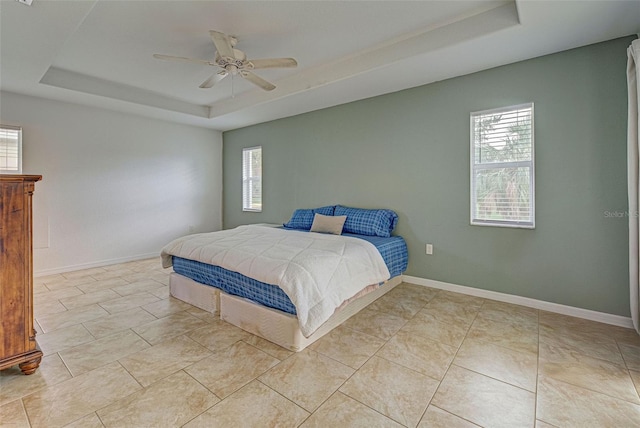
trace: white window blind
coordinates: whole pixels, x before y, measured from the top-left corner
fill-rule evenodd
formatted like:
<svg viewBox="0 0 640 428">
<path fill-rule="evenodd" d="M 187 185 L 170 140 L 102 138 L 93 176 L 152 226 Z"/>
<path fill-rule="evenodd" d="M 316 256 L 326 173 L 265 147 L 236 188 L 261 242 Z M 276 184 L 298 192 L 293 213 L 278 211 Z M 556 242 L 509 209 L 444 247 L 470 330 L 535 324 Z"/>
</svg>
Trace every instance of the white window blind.
<svg viewBox="0 0 640 428">
<path fill-rule="evenodd" d="M 247 211 L 262 212 L 262 147 L 243 148 L 243 162 L 242 160 L 243 182 L 242 198 L 243 202 L 243 211 Z"/>
<path fill-rule="evenodd" d="M 20 127 L 16 127 L 4 125 L 0 125 L 0 173 L 19 174 L 22 172 L 22 130 Z"/>
<path fill-rule="evenodd" d="M 533 104 L 530 103 L 498 109 L 471 113 L 471 224 L 529 228 L 535 228 L 534 141 L 534 123 Z"/>
</svg>

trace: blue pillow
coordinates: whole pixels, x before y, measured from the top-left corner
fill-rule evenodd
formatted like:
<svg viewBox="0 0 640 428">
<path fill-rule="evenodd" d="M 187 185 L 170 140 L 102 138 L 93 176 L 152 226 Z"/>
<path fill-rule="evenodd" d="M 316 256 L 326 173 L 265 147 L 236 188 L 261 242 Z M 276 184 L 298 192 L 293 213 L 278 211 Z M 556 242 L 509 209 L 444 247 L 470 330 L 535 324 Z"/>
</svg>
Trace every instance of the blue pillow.
<svg viewBox="0 0 640 428">
<path fill-rule="evenodd" d="M 297 209 L 293 214 L 291 218 L 288 223 L 282 224 L 286 228 L 293 229 L 306 230 L 310 230 L 313 223 L 315 213 L 321 214 L 327 216 L 333 216 L 335 206 L 326 206 L 322 207 L 313 209 Z"/>
<path fill-rule="evenodd" d="M 385 237 L 390 237 L 393 230 L 397 224 L 398 220 L 398 216 L 394 211 L 387 209 L 369 209 L 353 208 L 337 205 L 334 211 L 334 215 L 345 215 L 347 216 L 342 233 L 351 233 L 363 235 Z"/>
</svg>

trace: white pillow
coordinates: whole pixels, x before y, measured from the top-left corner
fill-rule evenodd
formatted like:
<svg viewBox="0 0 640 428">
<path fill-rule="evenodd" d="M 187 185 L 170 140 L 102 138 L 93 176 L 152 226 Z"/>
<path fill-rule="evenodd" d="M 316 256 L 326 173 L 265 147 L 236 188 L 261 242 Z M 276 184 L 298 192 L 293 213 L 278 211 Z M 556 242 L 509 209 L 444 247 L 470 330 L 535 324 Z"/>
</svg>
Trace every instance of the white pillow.
<svg viewBox="0 0 640 428">
<path fill-rule="evenodd" d="M 346 220 L 347 216 L 327 216 L 320 214 L 316 213 L 310 230 L 312 232 L 316 232 L 333 234 L 340 235 L 342 234 L 343 227 Z"/>
</svg>

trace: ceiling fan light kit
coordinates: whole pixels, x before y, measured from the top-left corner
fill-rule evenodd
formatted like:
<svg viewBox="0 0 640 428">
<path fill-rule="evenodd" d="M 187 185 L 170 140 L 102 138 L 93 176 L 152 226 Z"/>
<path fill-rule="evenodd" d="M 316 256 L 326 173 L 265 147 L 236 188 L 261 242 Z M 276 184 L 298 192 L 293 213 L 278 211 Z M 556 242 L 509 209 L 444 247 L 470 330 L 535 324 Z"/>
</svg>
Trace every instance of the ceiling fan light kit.
<svg viewBox="0 0 640 428">
<path fill-rule="evenodd" d="M 203 82 L 199 87 L 202 88 L 210 88 L 229 75 L 235 76 L 238 75 L 266 91 L 270 91 L 276 88 L 276 86 L 252 72 L 252 70 L 274 68 L 293 68 L 297 67 L 297 61 L 292 58 L 276 58 L 248 60 L 245 53 L 238 49 L 234 49 L 237 42 L 237 38 L 212 30 L 209 33 L 217 51 L 213 61 L 157 54 L 152 55 L 157 59 L 196 63 L 211 66 L 219 67 L 221 70 L 215 73 Z"/>
</svg>

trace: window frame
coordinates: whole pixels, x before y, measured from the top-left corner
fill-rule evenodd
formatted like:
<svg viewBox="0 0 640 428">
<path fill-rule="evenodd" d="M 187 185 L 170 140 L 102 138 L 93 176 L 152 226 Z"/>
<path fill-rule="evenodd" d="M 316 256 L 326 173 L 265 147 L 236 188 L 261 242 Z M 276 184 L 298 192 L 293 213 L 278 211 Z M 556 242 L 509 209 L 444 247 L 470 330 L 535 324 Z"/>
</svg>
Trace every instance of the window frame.
<svg viewBox="0 0 640 428">
<path fill-rule="evenodd" d="M 0 131 L 9 130 L 13 131 L 17 131 L 18 135 L 17 150 L 17 162 L 18 164 L 17 169 L 4 169 L 0 166 L 0 174 L 22 174 L 23 169 L 22 154 L 23 156 L 22 143 L 22 138 L 23 132 L 22 127 L 18 126 L 6 125 L 0 125 Z"/>
<path fill-rule="evenodd" d="M 535 229 L 535 136 L 534 102 L 529 102 L 515 105 L 473 112 L 470 113 L 470 224 L 476 226 L 486 226 L 530 229 Z M 509 112 L 523 109 L 531 109 L 531 115 L 530 133 L 531 137 L 531 159 L 527 161 L 495 162 L 484 164 L 476 164 L 475 153 L 476 145 L 474 127 L 474 118 L 481 116 L 488 116 L 494 114 Z M 493 220 L 476 218 L 476 172 L 480 170 L 502 169 L 505 168 L 529 168 L 529 184 L 531 221 L 504 220 Z"/>
<path fill-rule="evenodd" d="M 246 147 L 242 149 L 242 212 L 262 212 L 263 201 L 262 196 L 262 146 Z M 251 201 L 252 197 L 250 193 L 252 192 L 252 187 L 255 181 L 255 176 L 245 177 L 246 170 L 245 169 L 246 162 L 245 161 L 247 156 L 251 156 L 252 152 L 257 150 L 259 150 L 261 155 L 260 164 L 260 174 L 258 178 L 260 187 L 260 207 L 258 208 L 254 207 Z"/>
</svg>

